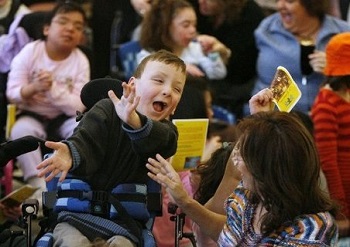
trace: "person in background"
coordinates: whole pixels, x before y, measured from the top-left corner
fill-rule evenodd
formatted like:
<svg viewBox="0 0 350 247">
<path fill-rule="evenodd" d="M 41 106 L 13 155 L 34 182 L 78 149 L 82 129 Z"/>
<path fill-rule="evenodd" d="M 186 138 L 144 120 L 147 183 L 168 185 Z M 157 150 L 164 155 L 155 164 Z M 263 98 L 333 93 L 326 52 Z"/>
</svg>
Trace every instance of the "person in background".
<svg viewBox="0 0 350 247">
<path fill-rule="evenodd" d="M 258 51 L 255 44 L 254 31 L 265 16 L 261 7 L 254 0 L 191 0 L 197 11 L 198 21 L 197 29 L 199 34 L 197 39 L 202 42 L 204 47 L 218 51 L 224 55 L 231 54 L 230 56 L 226 56 L 227 61 L 226 65 L 227 69 L 227 75 L 222 80 L 209 82 L 213 93 L 213 103 L 223 107 L 235 114 L 237 120 L 243 116 L 243 105 L 248 102 L 251 95 L 256 74 L 256 63 Z M 221 42 L 225 46 L 220 46 Z"/>
<path fill-rule="evenodd" d="M 110 59 L 111 61 L 111 43 L 120 44 L 132 40 L 134 35 L 134 32 L 142 21 L 142 16 L 150 7 L 150 0 L 92 0 L 92 8 L 91 27 L 93 31 L 93 56 L 96 62 L 93 69 L 94 71 L 95 78 L 101 78 L 111 74 L 110 70 L 111 66 Z M 114 25 L 118 20 L 120 12 L 122 14 L 121 19 L 120 30 Z"/>
<path fill-rule="evenodd" d="M 137 55 L 138 62 L 151 53 L 161 49 L 168 50 L 178 56 L 185 61 L 188 74 L 195 77 L 205 77 L 210 80 L 215 79 L 221 79 L 225 77 L 227 72 L 224 63 L 225 58 L 219 52 L 209 49 L 205 49 L 199 40 L 196 40 L 197 34 L 196 26 L 197 20 L 196 14 L 191 4 L 185 0 L 156 0 L 152 2 L 151 9 L 145 15 L 141 25 L 140 44 L 142 49 Z M 221 47 L 224 44 L 220 43 Z"/>
<path fill-rule="evenodd" d="M 232 192 L 239 182 L 241 178 L 236 167 L 232 165 L 231 154 L 234 146 L 234 142 L 223 142 L 221 147 L 212 153 L 210 159 L 198 166 L 192 173 L 192 178 L 196 176 L 198 180 L 193 187 L 197 189 L 194 194 L 194 198 L 208 209 L 221 215 L 225 215 L 223 204 L 225 200 Z M 208 236 L 204 234 L 196 223 L 193 223 L 192 227 L 198 247 L 216 247 L 217 243 Z M 230 137 L 234 140 L 235 140 L 235 137 Z"/>
<path fill-rule="evenodd" d="M 23 4 L 22 4 L 20 0 L 1 0 L 0 3 L 0 35 L 8 33 L 9 28 L 11 24 L 16 17 L 20 15 L 26 14 L 32 12 Z"/>
<path fill-rule="evenodd" d="M 253 94 L 264 88 L 269 87 L 278 66 L 284 66 L 290 73 L 298 85 L 303 95 L 294 108 L 303 112 L 308 113 L 310 110 L 317 93 L 319 87 L 324 78 L 323 72 L 326 62 L 324 50 L 326 45 L 331 37 L 338 33 L 350 30 L 350 26 L 345 22 L 335 17 L 326 14 L 328 10 L 327 5 L 328 0 L 295 0 L 291 1 L 285 0 L 279 0 L 276 2 L 278 12 L 268 17 L 263 21 L 255 32 L 256 43 L 259 53 L 257 63 L 257 72 L 258 74 Z M 303 57 L 302 55 L 305 47 L 308 51 Z"/>
<path fill-rule="evenodd" d="M 14 232 L 9 234 L 9 229 L 14 225 L 18 224 L 19 219 L 22 215 L 22 210 L 21 206 L 18 206 L 8 207 L 1 203 L 0 204 L 0 210 L 3 218 L 4 217 L 5 217 L 5 221 L 0 223 L 0 245 L 3 247 L 10 247 L 14 246 L 19 247 L 27 247 L 27 240 L 23 232 L 20 234 Z"/>
<path fill-rule="evenodd" d="M 33 11 L 52 11 L 58 2 L 64 2 L 64 0 L 21 0 L 22 3 L 26 5 L 30 9 Z M 76 0 L 72 0 L 74 1 Z"/>
<path fill-rule="evenodd" d="M 338 234 L 334 216 L 337 212 L 338 208 L 335 202 L 328 197 L 318 186 L 320 166 L 317 150 L 312 137 L 300 120 L 290 113 L 271 111 L 272 101 L 272 91 L 265 89 L 252 97 L 250 101 L 251 116 L 246 117 L 238 123 L 237 127 L 240 131 L 240 135 L 232 153 L 232 161 L 241 174 L 241 181 L 225 202 L 226 215 L 220 215 L 209 210 L 188 196 L 181 183 L 177 174 L 169 163 L 159 155 L 155 158 L 149 158 L 146 166 L 149 170 L 149 177 L 162 184 L 178 206 L 208 235 L 221 246 L 236 246 L 279 245 L 336 246 Z"/>
<path fill-rule="evenodd" d="M 329 14 L 344 20 L 348 22 L 350 25 L 350 0 L 330 0 L 330 5 Z"/>
<path fill-rule="evenodd" d="M 339 201 L 342 207 L 341 211 L 337 216 L 337 220 L 340 237 L 350 237 L 350 140 L 349 136 L 350 130 L 350 67 L 348 63 L 350 59 L 350 31 L 333 36 L 326 47 L 326 66 L 323 71 L 326 77 L 312 107 L 311 116 L 314 123 L 314 132 L 316 144 L 318 149 L 322 167 L 326 177 L 331 197 Z M 350 238 L 347 242 L 350 243 Z"/>
<path fill-rule="evenodd" d="M 11 140 L 30 135 L 44 139 L 57 140 L 70 136 L 77 124 L 75 118 L 77 110 L 81 111 L 85 108 L 80 99 L 80 92 L 83 85 L 89 81 L 90 71 L 89 62 L 87 58 L 77 47 L 82 37 L 86 21 L 85 14 L 81 7 L 74 3 L 63 3 L 56 6 L 49 15 L 48 21 L 44 27 L 45 40 L 38 40 L 27 44 L 13 60 L 9 74 L 6 94 L 9 102 L 17 105 L 18 113 L 10 136 Z M 22 155 L 17 158 L 20 167 L 23 172 L 24 180 L 34 187 L 41 188 L 33 195 L 41 201 L 41 193 L 46 187 L 44 179 L 37 177 L 38 172 L 36 167 L 42 160 L 42 150 L 38 149 Z"/>
<path fill-rule="evenodd" d="M 25 5 L 21 4 L 21 0 L 0 0 L 0 35 L 6 35 L 8 32 L 11 24 L 14 20 L 18 16 L 30 13 L 30 11 Z M 5 129 L 7 113 L 7 103 L 6 95 L 7 73 L 0 72 L 0 77 L 0 142 L 5 141 Z"/>
</svg>

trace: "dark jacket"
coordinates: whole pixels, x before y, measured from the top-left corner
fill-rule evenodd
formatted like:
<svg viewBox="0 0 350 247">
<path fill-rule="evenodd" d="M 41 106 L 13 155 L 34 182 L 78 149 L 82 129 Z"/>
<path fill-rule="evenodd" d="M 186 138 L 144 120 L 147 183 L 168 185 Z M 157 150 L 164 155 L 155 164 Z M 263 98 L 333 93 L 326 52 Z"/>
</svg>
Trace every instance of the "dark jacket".
<svg viewBox="0 0 350 247">
<path fill-rule="evenodd" d="M 96 104 L 93 108 L 86 113 L 71 137 L 67 140 L 73 155 L 73 167 L 70 173 L 83 179 L 89 183 L 94 190 L 110 190 L 118 184 L 130 182 L 137 183 L 144 183 L 147 178 L 147 169 L 145 165 L 149 157 L 153 157 L 158 153 L 167 158 L 171 156 L 176 152 L 178 133 L 176 128 L 171 122 L 166 120 L 160 121 L 154 121 L 140 114 L 143 127 L 138 130 L 133 130 L 120 120 L 110 99 L 103 99 Z"/>
</svg>

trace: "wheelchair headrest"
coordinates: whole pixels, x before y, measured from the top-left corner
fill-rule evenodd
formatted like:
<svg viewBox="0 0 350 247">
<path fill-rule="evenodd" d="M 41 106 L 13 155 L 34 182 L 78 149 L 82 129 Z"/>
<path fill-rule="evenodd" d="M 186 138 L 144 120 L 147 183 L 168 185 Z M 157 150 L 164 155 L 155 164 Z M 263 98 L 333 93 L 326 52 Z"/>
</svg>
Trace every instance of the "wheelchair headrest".
<svg viewBox="0 0 350 247">
<path fill-rule="evenodd" d="M 122 81 L 118 80 L 119 79 L 107 78 L 97 78 L 99 79 L 94 79 L 85 84 L 81 91 L 80 97 L 82 102 L 88 110 L 92 108 L 92 106 L 100 100 L 106 98 L 108 98 L 108 92 L 109 90 L 113 90 L 115 94 L 119 97 L 121 97 L 123 92 L 122 85 Z"/>
</svg>

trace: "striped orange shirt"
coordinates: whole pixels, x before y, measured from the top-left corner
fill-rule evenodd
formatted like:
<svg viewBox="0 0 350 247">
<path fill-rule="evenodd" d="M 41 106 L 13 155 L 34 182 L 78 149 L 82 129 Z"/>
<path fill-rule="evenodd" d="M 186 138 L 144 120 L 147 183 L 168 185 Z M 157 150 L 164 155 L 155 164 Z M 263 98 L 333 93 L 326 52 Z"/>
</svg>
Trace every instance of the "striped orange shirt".
<svg viewBox="0 0 350 247">
<path fill-rule="evenodd" d="M 322 88 L 316 98 L 311 112 L 311 116 L 314 123 L 314 132 L 316 144 L 319 152 L 322 168 L 326 177 L 331 197 L 339 201 L 343 207 L 342 212 L 350 219 L 350 103 L 346 101 L 330 89 Z"/>
</svg>

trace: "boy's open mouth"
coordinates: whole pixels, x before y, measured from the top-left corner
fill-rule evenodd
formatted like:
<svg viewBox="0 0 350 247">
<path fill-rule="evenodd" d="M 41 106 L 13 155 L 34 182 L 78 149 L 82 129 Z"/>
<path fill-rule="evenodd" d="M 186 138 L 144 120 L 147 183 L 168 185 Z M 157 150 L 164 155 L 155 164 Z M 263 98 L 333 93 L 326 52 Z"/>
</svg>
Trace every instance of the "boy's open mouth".
<svg viewBox="0 0 350 247">
<path fill-rule="evenodd" d="M 166 103 L 158 101 L 157 101 L 153 103 L 153 107 L 155 111 L 160 112 L 162 112 L 167 105 L 166 104 Z"/>
</svg>

